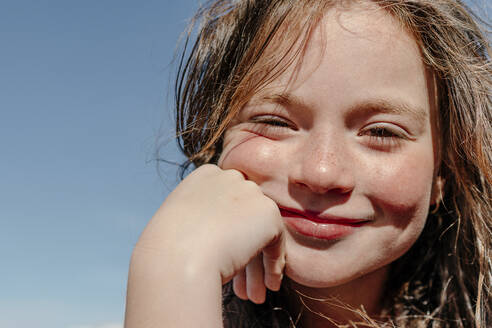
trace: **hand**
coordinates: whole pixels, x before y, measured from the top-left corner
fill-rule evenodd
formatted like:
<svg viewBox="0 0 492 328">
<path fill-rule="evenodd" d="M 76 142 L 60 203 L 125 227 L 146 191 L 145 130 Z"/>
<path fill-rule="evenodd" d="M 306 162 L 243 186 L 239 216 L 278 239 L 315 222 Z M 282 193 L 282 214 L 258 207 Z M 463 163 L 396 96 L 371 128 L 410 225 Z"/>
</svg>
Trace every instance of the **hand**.
<svg viewBox="0 0 492 328">
<path fill-rule="evenodd" d="M 283 226 L 279 210 L 275 202 L 263 194 L 259 186 L 251 181 L 247 181 L 238 170 L 223 170 L 214 165 L 204 165 L 190 174 L 168 197 L 144 231 L 135 248 L 134 254 L 151 250 L 163 255 L 167 263 L 171 257 L 176 265 L 183 265 L 188 273 L 201 274 L 200 270 L 209 270 L 219 274 L 223 284 L 234 278 L 233 285 L 235 293 L 242 299 L 249 299 L 256 303 L 264 303 L 266 288 L 277 291 L 280 287 L 285 260 Z"/>
</svg>

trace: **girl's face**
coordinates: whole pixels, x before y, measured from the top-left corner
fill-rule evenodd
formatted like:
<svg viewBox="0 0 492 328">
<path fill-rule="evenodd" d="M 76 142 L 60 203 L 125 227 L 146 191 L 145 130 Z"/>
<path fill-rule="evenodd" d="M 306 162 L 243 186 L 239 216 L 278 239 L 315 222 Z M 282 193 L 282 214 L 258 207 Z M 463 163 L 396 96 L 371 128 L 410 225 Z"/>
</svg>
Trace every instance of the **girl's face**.
<svg viewBox="0 0 492 328">
<path fill-rule="evenodd" d="M 388 13 L 374 6 L 359 4 L 345 10 L 330 9 L 311 36 L 299 65 L 294 65 L 254 97 L 242 110 L 226 132 L 219 164 L 224 169 L 237 169 L 259 185 L 264 193 L 278 204 L 285 222 L 286 236 L 286 274 L 297 283 L 311 287 L 333 287 L 371 274 L 384 274 L 388 265 L 407 251 L 417 239 L 425 223 L 429 208 L 436 161 L 433 124 L 434 102 L 428 76 L 415 41 Z"/>
</svg>

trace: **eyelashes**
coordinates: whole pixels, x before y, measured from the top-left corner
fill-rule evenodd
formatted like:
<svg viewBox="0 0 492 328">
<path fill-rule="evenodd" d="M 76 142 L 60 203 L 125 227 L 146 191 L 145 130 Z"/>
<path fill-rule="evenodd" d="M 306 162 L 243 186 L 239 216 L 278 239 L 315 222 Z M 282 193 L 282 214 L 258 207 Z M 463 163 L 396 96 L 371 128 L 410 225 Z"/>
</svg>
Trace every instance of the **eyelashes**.
<svg viewBox="0 0 492 328">
<path fill-rule="evenodd" d="M 384 122 L 379 122 L 367 125 L 361 128 L 357 134 L 357 137 L 360 137 L 363 143 L 372 148 L 379 150 L 387 150 L 401 146 L 404 141 L 412 139 L 405 129 L 396 124 Z M 254 116 L 247 121 L 254 124 L 254 129 L 251 130 L 265 136 L 275 138 L 279 138 L 284 136 L 288 136 L 291 132 L 299 130 L 297 126 L 291 121 L 280 116 L 267 114 Z"/>
<path fill-rule="evenodd" d="M 410 140 L 410 137 L 404 129 L 394 124 L 386 123 L 376 123 L 363 128 L 358 134 L 359 137 L 362 137 L 366 145 L 371 148 L 382 151 L 395 150 L 403 145 L 404 142 Z"/>
<path fill-rule="evenodd" d="M 363 128 L 363 130 L 358 133 L 358 136 L 367 136 L 371 138 L 378 139 L 407 139 L 409 138 L 406 133 L 403 129 L 390 126 L 387 123 L 383 125 L 371 125 L 367 127 Z"/>
<path fill-rule="evenodd" d="M 295 131 L 297 131 L 298 130 L 293 123 L 288 120 L 281 117 L 276 116 L 272 115 L 259 115 L 261 116 L 256 116 L 252 117 L 249 121 L 252 123 L 257 123 L 265 125 L 265 127 L 274 128 L 289 128 Z"/>
<path fill-rule="evenodd" d="M 409 138 L 405 131 L 401 128 L 391 127 L 392 124 L 386 123 L 379 123 L 381 124 L 369 125 L 368 127 L 364 127 L 362 131 L 361 131 L 356 135 L 361 136 L 367 136 L 371 138 L 380 139 L 394 138 L 409 139 Z M 289 128 L 296 131 L 298 130 L 293 123 L 286 119 L 279 117 L 271 115 L 263 115 L 259 116 L 255 116 L 249 120 L 252 124 L 253 123 L 263 124 L 268 127 L 279 128 Z"/>
<path fill-rule="evenodd" d="M 392 138 L 399 137 L 401 136 L 388 129 L 384 127 L 378 126 L 371 128 L 367 130 L 365 134 L 369 135 L 370 137 L 379 138 Z M 364 135 L 363 133 L 359 133 L 359 135 Z"/>
</svg>

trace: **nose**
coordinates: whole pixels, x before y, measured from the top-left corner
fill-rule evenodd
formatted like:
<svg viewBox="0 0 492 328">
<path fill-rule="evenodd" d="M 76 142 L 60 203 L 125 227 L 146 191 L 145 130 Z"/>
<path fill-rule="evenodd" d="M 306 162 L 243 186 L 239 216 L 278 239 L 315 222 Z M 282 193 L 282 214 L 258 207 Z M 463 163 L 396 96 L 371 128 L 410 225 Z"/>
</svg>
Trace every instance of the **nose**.
<svg viewBox="0 0 492 328">
<path fill-rule="evenodd" d="M 296 159 L 291 167 L 290 182 L 296 186 L 318 194 L 323 194 L 331 192 L 339 194 L 349 194 L 354 189 L 355 183 L 354 175 L 355 163 L 346 146 L 341 139 L 336 136 L 325 134 L 310 137 L 298 150 L 295 156 Z"/>
</svg>

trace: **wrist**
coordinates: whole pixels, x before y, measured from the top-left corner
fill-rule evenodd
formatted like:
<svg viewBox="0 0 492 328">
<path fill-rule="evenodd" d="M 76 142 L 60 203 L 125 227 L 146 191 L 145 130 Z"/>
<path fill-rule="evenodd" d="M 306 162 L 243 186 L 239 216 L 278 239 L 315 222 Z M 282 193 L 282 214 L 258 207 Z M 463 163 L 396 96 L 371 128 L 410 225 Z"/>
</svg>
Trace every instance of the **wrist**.
<svg viewBox="0 0 492 328">
<path fill-rule="evenodd" d="M 127 301 L 126 328 L 140 327 L 192 327 L 199 323 L 207 323 L 204 327 L 222 327 L 221 300 L 221 283 L 220 274 L 211 270 L 204 265 L 204 261 L 199 261 L 194 257 L 182 258 L 171 252 L 163 257 L 163 252 L 136 247 L 131 258 Z"/>
</svg>

